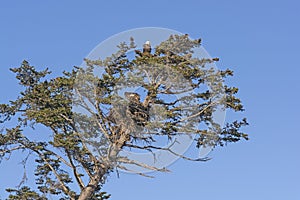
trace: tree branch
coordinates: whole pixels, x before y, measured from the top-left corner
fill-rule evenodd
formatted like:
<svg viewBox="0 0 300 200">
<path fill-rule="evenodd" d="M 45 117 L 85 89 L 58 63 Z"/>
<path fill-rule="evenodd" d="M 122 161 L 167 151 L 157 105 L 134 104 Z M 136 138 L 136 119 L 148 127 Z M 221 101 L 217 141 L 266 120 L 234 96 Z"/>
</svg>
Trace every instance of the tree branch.
<svg viewBox="0 0 300 200">
<path fill-rule="evenodd" d="M 129 164 L 135 165 L 143 168 L 155 171 L 164 172 L 171 172 L 168 169 L 164 168 L 158 168 L 153 166 L 147 165 L 147 164 L 132 160 L 129 159 L 125 157 L 118 157 L 117 160 L 119 162 Z"/>
<path fill-rule="evenodd" d="M 174 141 L 170 146 L 166 148 L 164 147 L 159 147 L 150 145 L 146 146 L 141 146 L 130 144 L 126 144 L 127 147 L 135 148 L 144 150 L 153 149 L 167 151 L 174 155 L 186 160 L 193 161 L 207 161 L 211 159 L 209 158 L 199 158 L 195 159 L 184 156 L 175 152 L 170 149 L 173 145 L 176 142 Z"/>
<path fill-rule="evenodd" d="M 80 176 L 77 171 L 77 169 L 73 162 L 70 152 L 67 150 L 66 149 L 67 156 L 69 159 L 71 166 L 72 170 L 73 168 L 73 173 L 78 184 L 81 190 L 83 190 L 84 186 L 84 184 L 81 178 L 80 177 Z"/>
<path fill-rule="evenodd" d="M 185 121 L 186 120 L 196 117 L 200 115 L 209 108 L 215 105 L 217 105 L 217 102 L 213 102 L 209 104 L 204 108 L 200 111 L 193 115 L 180 119 L 179 122 Z"/>
<path fill-rule="evenodd" d="M 134 173 L 138 175 L 139 175 L 149 178 L 154 178 L 154 176 L 147 175 L 147 174 L 132 170 L 129 169 L 124 166 L 120 165 L 117 165 L 117 168 L 119 168 L 129 172 Z"/>
</svg>

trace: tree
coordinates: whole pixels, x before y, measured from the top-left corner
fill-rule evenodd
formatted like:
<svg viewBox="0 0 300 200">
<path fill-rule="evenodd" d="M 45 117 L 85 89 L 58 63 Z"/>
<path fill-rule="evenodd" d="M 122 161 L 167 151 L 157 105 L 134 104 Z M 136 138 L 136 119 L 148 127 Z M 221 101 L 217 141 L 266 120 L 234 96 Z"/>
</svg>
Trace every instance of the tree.
<svg viewBox="0 0 300 200">
<path fill-rule="evenodd" d="M 76 67 L 70 72 L 63 71 L 63 75 L 50 79 L 46 76 L 51 73 L 48 69 L 38 71 L 25 60 L 20 67 L 10 69 L 24 88 L 17 99 L 6 104 L 0 104 L 0 123 L 6 125 L 10 120 L 16 125 L 1 131 L 0 138 L 0 154 L 1 158 L 7 157 L 12 153 L 26 152 L 35 158 L 36 192 L 26 186 L 15 189 L 7 189 L 11 194 L 9 199 L 21 199 L 25 196 L 29 199 L 45 199 L 47 195 L 59 195 L 66 199 L 106 199 L 110 196 L 100 190 L 110 172 L 121 170 L 131 171 L 144 176 L 149 176 L 141 171 L 134 171 L 131 166 L 162 172 L 169 171 L 164 167 L 159 167 L 131 159 L 123 154 L 123 150 L 132 151 L 137 150 L 153 152 L 155 150 L 165 151 L 180 158 L 197 161 L 206 161 L 208 158 L 190 158 L 178 153 L 172 149 L 171 145 L 166 147 L 159 144 L 160 138 L 166 138 L 171 142 L 177 135 L 184 135 L 193 136 L 197 148 L 205 146 L 222 146 L 228 143 L 236 142 L 243 138 L 247 140 L 248 136 L 239 129 L 248 124 L 245 119 L 228 123 L 223 127 L 214 120 L 214 111 L 221 108 L 238 112 L 244 110 L 240 99 L 236 97 L 239 88 L 227 86 L 224 81 L 226 77 L 234 75 L 230 69 L 219 70 L 212 66 L 218 59 L 201 58 L 193 57 L 193 50 L 200 46 L 200 40 L 192 40 L 186 35 L 171 35 L 168 40 L 161 43 L 151 51 L 150 43 L 147 41 L 147 51 L 142 52 L 138 50 L 132 37 L 129 44 L 120 43 L 118 52 L 102 60 L 93 60 L 85 59 L 87 67 Z M 51 136 L 50 140 L 37 141 L 30 139 L 30 133 L 37 125 L 42 125 L 51 129 Z M 138 88 L 138 91 L 127 91 L 129 88 Z M 71 188 L 71 183 L 76 183 L 78 188 Z M 131 51 L 135 52 L 135 56 L 129 56 Z M 101 73 L 95 74 L 98 69 L 102 69 Z"/>
</svg>

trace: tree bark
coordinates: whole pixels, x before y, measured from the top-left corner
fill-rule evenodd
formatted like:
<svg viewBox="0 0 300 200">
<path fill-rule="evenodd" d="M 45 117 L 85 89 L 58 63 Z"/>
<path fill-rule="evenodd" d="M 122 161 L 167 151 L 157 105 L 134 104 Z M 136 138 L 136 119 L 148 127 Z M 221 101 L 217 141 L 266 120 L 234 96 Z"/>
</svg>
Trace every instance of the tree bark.
<svg viewBox="0 0 300 200">
<path fill-rule="evenodd" d="M 96 177 L 91 178 L 87 186 L 82 190 L 78 199 L 79 200 L 87 200 L 91 198 L 94 194 L 96 190 L 98 185 L 105 174 L 107 170 L 103 169 L 100 169 L 98 173 L 94 176 Z"/>
</svg>

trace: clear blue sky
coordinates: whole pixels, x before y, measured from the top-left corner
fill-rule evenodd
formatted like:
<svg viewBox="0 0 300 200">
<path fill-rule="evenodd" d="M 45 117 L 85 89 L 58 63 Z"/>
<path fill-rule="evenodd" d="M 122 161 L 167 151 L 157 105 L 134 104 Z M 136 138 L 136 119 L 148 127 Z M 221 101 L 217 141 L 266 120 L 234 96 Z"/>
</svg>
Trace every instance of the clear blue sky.
<svg viewBox="0 0 300 200">
<path fill-rule="evenodd" d="M 139 200 L 166 199 L 179 200 L 183 199 L 234 200 L 265 200 L 300 199 L 300 133 L 299 129 L 300 67 L 298 63 L 300 40 L 300 4 L 297 0 L 273 1 L 269 0 L 235 1 L 230 0 L 184 1 L 95 1 L 37 1 L 28 0 L 24 1 L 0 1 L 0 80 L 1 104 L 17 96 L 18 86 L 9 68 L 19 66 L 23 59 L 40 68 L 48 67 L 56 73 L 80 64 L 85 56 L 100 42 L 112 35 L 133 28 L 151 26 L 170 28 L 185 33 L 189 33 L 193 38 L 202 37 L 204 46 L 213 57 L 220 57 L 221 61 L 217 64 L 221 68 L 229 67 L 235 71 L 235 76 L 229 82 L 240 87 L 239 97 L 243 100 L 246 110 L 245 114 L 252 125 L 245 130 L 250 134 L 251 141 L 230 145 L 224 148 L 218 148 L 209 155 L 214 159 L 205 163 L 198 163 L 183 161 L 177 161 L 170 167 L 173 172 L 168 174 L 156 174 L 155 180 L 133 175 L 122 174 L 119 179 L 113 174 L 105 186 L 105 190 L 112 194 L 112 200 L 124 199 Z M 0 186 L 16 181 L 14 177 L 16 165 L 11 162 L 0 167 Z M 0 188 L 0 198 L 5 196 L 2 188 Z"/>
</svg>

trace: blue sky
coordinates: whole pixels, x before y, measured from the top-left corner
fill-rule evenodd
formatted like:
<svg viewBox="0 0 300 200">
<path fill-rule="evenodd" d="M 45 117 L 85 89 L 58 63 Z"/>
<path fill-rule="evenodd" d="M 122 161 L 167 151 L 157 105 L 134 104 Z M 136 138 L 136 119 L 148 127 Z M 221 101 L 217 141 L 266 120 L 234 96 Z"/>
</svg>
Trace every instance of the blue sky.
<svg viewBox="0 0 300 200">
<path fill-rule="evenodd" d="M 297 60 L 300 54 L 299 2 L 290 0 L 282 1 L 230 1 L 193 1 L 189 0 L 181 1 L 95 1 L 38 1 L 29 0 L 25 1 L 0 1 L 0 63 L 1 103 L 16 98 L 19 88 L 13 75 L 8 69 L 19 66 L 24 58 L 40 69 L 48 67 L 56 74 L 64 70 L 69 70 L 72 66 L 81 64 L 83 58 L 100 42 L 112 35 L 133 28 L 153 26 L 173 29 L 185 33 L 189 33 L 193 38 L 201 37 L 205 48 L 214 57 L 220 57 L 219 68 L 229 67 L 235 71 L 235 76 L 228 81 L 240 88 L 239 97 L 243 100 L 246 110 L 245 114 L 251 124 L 246 130 L 250 135 L 250 141 L 231 144 L 224 148 L 218 148 L 211 153 L 212 160 L 205 163 L 196 163 L 179 160 L 170 166 L 172 173 L 156 175 L 155 180 L 123 173 L 119 179 L 113 174 L 104 189 L 112 195 L 112 200 L 123 199 L 174 199 L 206 199 L 211 200 L 228 199 L 233 200 L 300 199 L 300 148 L 299 144 L 300 136 L 299 128 L 300 68 Z M 15 169 L 20 169 L 13 161 L 0 166 L 0 187 L 4 183 L 18 182 L 14 177 Z M 0 198 L 5 196 L 1 187 Z"/>
</svg>

